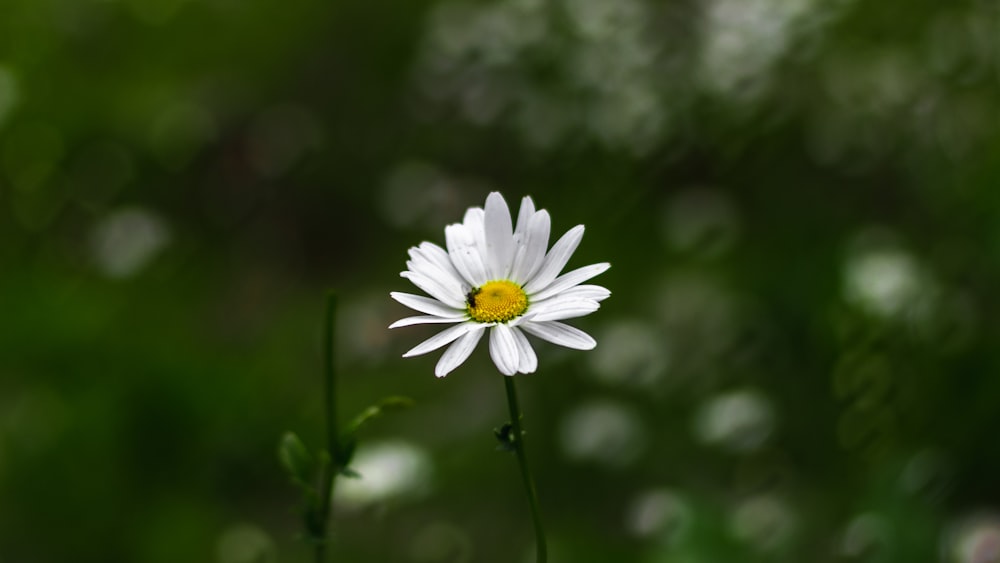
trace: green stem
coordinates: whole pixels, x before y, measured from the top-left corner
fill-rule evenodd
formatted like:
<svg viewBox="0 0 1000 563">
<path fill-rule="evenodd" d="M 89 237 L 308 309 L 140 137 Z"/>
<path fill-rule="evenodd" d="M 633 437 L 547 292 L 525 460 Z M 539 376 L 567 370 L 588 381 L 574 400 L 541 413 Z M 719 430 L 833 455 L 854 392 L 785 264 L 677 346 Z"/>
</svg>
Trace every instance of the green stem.
<svg viewBox="0 0 1000 563">
<path fill-rule="evenodd" d="M 533 479 L 528 466 L 524 441 L 524 435 L 521 425 L 521 413 L 517 397 L 513 376 L 504 376 L 507 397 L 511 420 L 512 441 L 518 460 L 525 490 L 529 502 L 536 538 L 536 563 L 547 563 L 547 551 L 544 528 L 542 524 L 537 494 Z"/>
<path fill-rule="evenodd" d="M 327 295 L 324 323 L 323 343 L 324 353 L 324 405 L 326 437 L 326 448 L 329 458 L 322 466 L 320 481 L 320 490 L 317 537 L 315 537 L 315 563 L 324 563 L 326 559 L 327 536 L 332 498 L 334 490 L 335 477 L 339 470 L 341 455 L 337 425 L 336 400 L 335 341 L 335 321 L 337 305 L 336 295 L 331 291 Z"/>
</svg>

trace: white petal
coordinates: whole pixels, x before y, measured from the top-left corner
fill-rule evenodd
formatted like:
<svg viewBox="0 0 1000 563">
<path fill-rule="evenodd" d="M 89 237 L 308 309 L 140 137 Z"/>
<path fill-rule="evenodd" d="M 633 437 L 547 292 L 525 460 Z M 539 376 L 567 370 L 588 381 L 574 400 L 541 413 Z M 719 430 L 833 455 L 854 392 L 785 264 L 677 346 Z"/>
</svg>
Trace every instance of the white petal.
<svg viewBox="0 0 1000 563">
<path fill-rule="evenodd" d="M 418 287 L 433 297 L 454 307 L 464 307 L 465 296 L 468 292 L 468 285 L 460 275 L 447 273 L 436 265 L 421 258 L 406 262 L 407 270 L 400 273 L 401 277 L 408 279 Z M 417 280 L 414 276 L 420 277 Z"/>
<path fill-rule="evenodd" d="M 532 373 L 536 371 L 537 367 L 537 357 L 529 341 L 522 331 L 516 328 L 512 328 L 511 331 L 513 334 L 518 348 L 519 358 L 518 372 L 523 373 Z"/>
<path fill-rule="evenodd" d="M 547 322 L 527 322 L 520 325 L 521 329 L 533 335 L 558 345 L 574 349 L 585 350 L 593 349 L 596 345 L 596 341 L 588 334 L 574 327 L 555 321 Z"/>
<path fill-rule="evenodd" d="M 485 212 L 483 208 L 475 207 L 468 208 L 463 218 L 463 223 L 482 259 L 484 264 L 488 267 L 487 260 L 487 251 L 485 229 Z"/>
<path fill-rule="evenodd" d="M 543 263 L 548 244 L 550 232 L 550 218 L 548 212 L 544 209 L 533 214 L 527 223 L 526 231 L 520 240 L 511 270 L 510 279 L 523 284 L 531 278 Z"/>
<path fill-rule="evenodd" d="M 459 310 L 448 306 L 434 299 L 423 296 L 399 292 L 391 292 L 390 295 L 396 301 L 410 308 L 426 314 L 447 318 L 460 317 L 465 315 L 466 311 L 463 309 Z"/>
<path fill-rule="evenodd" d="M 475 348 L 482 336 L 484 332 L 483 330 L 473 330 L 456 340 L 444 353 L 439 360 L 435 368 L 435 375 L 438 377 L 443 377 L 463 363 L 469 356 Z"/>
<path fill-rule="evenodd" d="M 516 327 L 526 322 L 530 322 L 533 318 L 533 313 L 529 310 L 524 314 L 506 323 L 509 327 Z"/>
<path fill-rule="evenodd" d="M 488 281 L 485 266 L 473 236 L 464 224 L 453 224 L 446 227 L 445 232 L 449 256 L 456 269 L 471 287 L 478 287 Z"/>
<path fill-rule="evenodd" d="M 407 261 L 408 269 L 419 272 L 432 277 L 446 279 L 460 286 L 464 285 L 465 281 L 455 268 L 446 251 L 430 243 L 422 243 L 419 247 L 415 247 L 408 250 L 413 262 Z"/>
<path fill-rule="evenodd" d="M 421 343 L 404 354 L 403 357 L 410 357 L 424 354 L 437 349 L 455 340 L 473 330 L 479 330 L 484 326 L 477 323 L 465 322 L 451 327 L 442 331 Z"/>
<path fill-rule="evenodd" d="M 522 200 L 518 215 L 517 223 L 515 229 L 515 236 L 516 240 L 523 240 L 523 236 L 527 232 L 528 226 L 528 222 L 535 213 L 535 207 L 533 201 L 530 196 L 525 196 Z M 518 235 L 522 235 L 519 239 Z"/>
<path fill-rule="evenodd" d="M 532 319 L 534 322 L 541 322 L 562 320 L 584 316 L 594 312 L 600 308 L 600 305 L 595 301 L 587 299 L 578 299 L 570 298 L 564 299 L 553 300 L 544 307 L 539 307 Z"/>
<path fill-rule="evenodd" d="M 585 284 L 587 285 L 579 285 L 562 291 L 557 295 L 551 298 L 571 297 L 594 300 L 599 302 L 609 297 L 611 294 L 610 290 L 602 286 Z"/>
<path fill-rule="evenodd" d="M 546 287 L 551 283 L 566 264 L 579 244 L 584 233 L 584 225 L 577 225 L 560 238 L 552 247 L 538 271 L 524 287 L 525 291 L 530 295 Z"/>
<path fill-rule="evenodd" d="M 485 212 L 483 208 L 479 207 L 472 207 L 467 209 L 463 217 L 463 224 L 474 234 L 477 244 L 482 244 L 481 248 L 485 249 L 485 229 L 484 225 L 485 219 Z"/>
<path fill-rule="evenodd" d="M 465 320 L 465 316 L 453 317 L 454 318 L 433 316 L 427 315 L 429 316 L 414 316 L 401 319 L 389 325 L 390 329 L 420 324 L 451 323 L 461 322 Z"/>
<path fill-rule="evenodd" d="M 546 287 L 540 287 L 536 294 L 529 294 L 533 300 L 542 300 L 571 288 L 608 270 L 610 267 L 610 263 L 599 263 L 579 268 L 556 278 Z"/>
<path fill-rule="evenodd" d="M 491 279 L 504 279 L 508 277 L 515 250 L 511 218 L 508 206 L 501 194 L 497 192 L 491 192 L 488 197 L 485 206 L 484 226 L 485 242 L 485 255 L 488 273 Z"/>
<path fill-rule="evenodd" d="M 533 317 L 545 313 L 570 305 L 585 301 L 597 304 L 597 300 L 587 297 L 578 295 L 572 291 L 577 288 L 572 289 L 560 294 L 538 302 L 532 302 L 529 307 L 529 311 Z"/>
<path fill-rule="evenodd" d="M 501 323 L 494 326 L 490 332 L 490 353 L 491 357 L 501 373 L 508 376 L 513 375 L 517 372 L 519 361 L 519 357 L 518 348 L 511 328 L 506 325 Z"/>
<path fill-rule="evenodd" d="M 454 283 L 447 283 L 447 280 L 436 279 L 418 272 L 410 271 L 400 272 L 400 276 L 409 280 L 432 297 L 450 307 L 457 308 L 463 308 L 465 304 L 465 294 L 462 290 L 462 287 Z"/>
<path fill-rule="evenodd" d="M 419 250 L 424 257 L 441 268 L 454 274 L 457 278 L 461 279 L 460 275 L 455 268 L 447 251 L 443 248 L 433 243 L 427 242 L 422 242 L 419 246 Z"/>
</svg>

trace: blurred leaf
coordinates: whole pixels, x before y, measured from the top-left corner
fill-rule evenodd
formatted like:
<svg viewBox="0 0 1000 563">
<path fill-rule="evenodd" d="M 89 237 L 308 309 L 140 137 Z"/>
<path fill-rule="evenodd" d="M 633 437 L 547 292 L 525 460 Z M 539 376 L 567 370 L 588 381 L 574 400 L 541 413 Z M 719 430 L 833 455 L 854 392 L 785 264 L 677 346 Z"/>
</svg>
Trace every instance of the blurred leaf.
<svg viewBox="0 0 1000 563">
<path fill-rule="evenodd" d="M 382 399 L 374 405 L 368 407 L 353 419 L 349 425 L 346 435 L 351 436 L 355 434 L 367 423 L 385 413 L 397 411 L 412 407 L 414 402 L 411 398 L 399 396 L 391 396 Z"/>
<path fill-rule="evenodd" d="M 278 449 L 279 460 L 293 482 L 305 488 L 311 489 L 315 468 L 314 460 L 299 437 L 294 432 L 286 432 L 282 437 Z"/>
</svg>

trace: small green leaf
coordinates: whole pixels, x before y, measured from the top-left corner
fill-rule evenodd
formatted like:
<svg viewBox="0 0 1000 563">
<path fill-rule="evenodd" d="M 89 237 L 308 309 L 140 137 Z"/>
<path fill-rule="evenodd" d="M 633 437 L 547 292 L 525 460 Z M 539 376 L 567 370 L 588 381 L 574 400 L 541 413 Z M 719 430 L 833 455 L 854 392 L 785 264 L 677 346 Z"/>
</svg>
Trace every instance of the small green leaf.
<svg viewBox="0 0 1000 563">
<path fill-rule="evenodd" d="M 414 406 L 415 402 L 413 399 L 403 396 L 389 396 L 380 400 L 378 404 L 382 409 L 387 411 L 402 410 Z"/>
<path fill-rule="evenodd" d="M 314 463 L 312 457 L 299 437 L 294 432 L 286 432 L 281 438 L 277 452 L 279 460 L 293 481 L 302 486 L 309 487 L 313 475 Z"/>
<path fill-rule="evenodd" d="M 494 434 L 499 443 L 497 449 L 501 451 L 513 452 L 516 450 L 515 445 L 516 438 L 514 432 L 512 424 L 508 422 L 503 424 L 499 429 L 494 428 Z"/>
<path fill-rule="evenodd" d="M 386 412 L 401 410 L 413 406 L 414 401 L 408 397 L 396 396 L 391 396 L 382 399 L 374 405 L 368 407 L 356 416 L 350 424 L 347 434 L 354 435 L 363 425 Z"/>
<path fill-rule="evenodd" d="M 341 469 L 346 468 L 352 459 L 356 449 L 357 443 L 356 437 L 353 434 L 341 436 L 339 443 L 339 450 L 336 456 L 336 466 Z"/>
</svg>

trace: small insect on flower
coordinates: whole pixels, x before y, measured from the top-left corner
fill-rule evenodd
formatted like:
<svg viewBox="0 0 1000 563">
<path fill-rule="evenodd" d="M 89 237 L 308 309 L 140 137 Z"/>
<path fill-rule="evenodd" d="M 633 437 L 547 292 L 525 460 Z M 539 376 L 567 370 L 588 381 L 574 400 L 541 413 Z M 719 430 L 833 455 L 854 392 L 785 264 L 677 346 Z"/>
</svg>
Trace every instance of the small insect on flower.
<svg viewBox="0 0 1000 563">
<path fill-rule="evenodd" d="M 427 241 L 409 249 L 408 269 L 400 274 L 430 296 L 391 292 L 391 297 L 402 304 L 424 314 L 402 319 L 392 324 L 390 328 L 429 323 L 453 324 L 409 351 L 403 357 L 420 355 L 448 346 L 435 367 L 435 375 L 442 377 L 461 365 L 473 351 L 486 330 L 490 329 L 490 356 L 500 372 L 506 375 L 535 372 L 537 357 L 526 334 L 569 348 L 589 350 L 597 345 L 590 335 L 560 321 L 591 314 L 611 292 L 602 286 L 581 284 L 607 270 L 611 264 L 597 263 L 559 275 L 583 238 L 584 227 L 579 225 L 568 231 L 549 250 L 550 216 L 546 210 L 536 210 L 531 197 L 523 197 L 515 226 L 506 202 L 498 192 L 488 195 L 484 208 L 474 207 L 467 210 L 462 222 L 445 227 L 446 249 Z"/>
<path fill-rule="evenodd" d="M 476 302 L 475 300 L 477 295 L 481 292 L 481 288 L 474 288 L 466 294 L 466 303 L 470 309 L 476 309 Z"/>
</svg>

